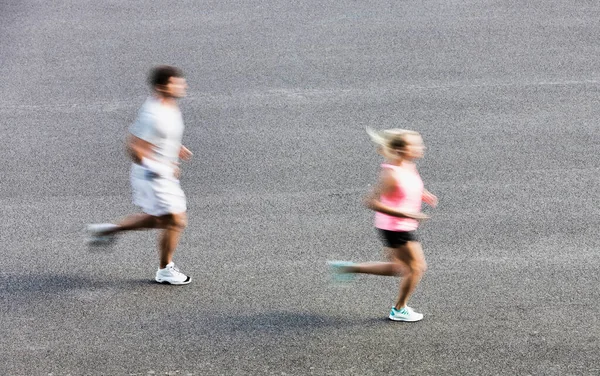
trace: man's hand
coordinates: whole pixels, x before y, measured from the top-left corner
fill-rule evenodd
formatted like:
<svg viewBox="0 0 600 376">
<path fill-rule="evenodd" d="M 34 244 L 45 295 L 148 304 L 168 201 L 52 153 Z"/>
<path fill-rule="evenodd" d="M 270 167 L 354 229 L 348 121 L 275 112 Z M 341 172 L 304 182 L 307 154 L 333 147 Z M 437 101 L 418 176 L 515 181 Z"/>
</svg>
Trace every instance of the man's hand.
<svg viewBox="0 0 600 376">
<path fill-rule="evenodd" d="M 193 154 L 191 151 L 184 146 L 182 145 L 179 152 L 179 157 L 181 160 L 188 161 L 192 158 Z"/>
<path fill-rule="evenodd" d="M 173 176 L 177 179 L 179 180 L 181 175 L 181 169 L 179 163 L 173 163 Z"/>
</svg>

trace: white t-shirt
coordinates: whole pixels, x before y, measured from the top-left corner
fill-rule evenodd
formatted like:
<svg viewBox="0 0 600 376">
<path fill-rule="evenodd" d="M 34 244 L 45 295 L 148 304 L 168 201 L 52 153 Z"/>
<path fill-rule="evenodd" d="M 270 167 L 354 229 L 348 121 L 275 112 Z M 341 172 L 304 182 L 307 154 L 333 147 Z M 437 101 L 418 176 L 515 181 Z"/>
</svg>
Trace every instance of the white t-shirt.
<svg viewBox="0 0 600 376">
<path fill-rule="evenodd" d="M 142 106 L 138 114 L 136 121 L 130 126 L 129 130 L 131 134 L 153 145 L 154 158 L 158 161 L 170 164 L 174 162 L 178 162 L 184 128 L 183 120 L 180 112 L 178 108 L 164 105 L 157 99 L 153 97 L 149 97 Z M 139 168 L 142 175 L 143 173 L 143 167 L 135 164 L 134 169 Z"/>
</svg>

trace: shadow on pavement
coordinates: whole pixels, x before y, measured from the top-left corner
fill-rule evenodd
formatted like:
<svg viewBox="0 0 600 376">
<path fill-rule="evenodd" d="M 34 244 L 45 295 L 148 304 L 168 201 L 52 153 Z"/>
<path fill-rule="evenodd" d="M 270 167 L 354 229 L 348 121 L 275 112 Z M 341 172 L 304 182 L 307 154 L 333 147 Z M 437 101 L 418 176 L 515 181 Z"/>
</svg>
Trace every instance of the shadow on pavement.
<svg viewBox="0 0 600 376">
<path fill-rule="evenodd" d="M 273 311 L 275 312 L 265 312 L 247 315 L 241 315 L 213 317 L 205 318 L 201 324 L 210 331 L 213 331 L 221 333 L 255 335 L 287 335 L 295 333 L 317 331 L 327 329 L 346 329 L 350 327 L 357 326 L 363 327 L 368 326 L 380 326 L 389 322 L 389 320 L 380 318 L 350 318 L 338 316 L 299 312 Z"/>
</svg>

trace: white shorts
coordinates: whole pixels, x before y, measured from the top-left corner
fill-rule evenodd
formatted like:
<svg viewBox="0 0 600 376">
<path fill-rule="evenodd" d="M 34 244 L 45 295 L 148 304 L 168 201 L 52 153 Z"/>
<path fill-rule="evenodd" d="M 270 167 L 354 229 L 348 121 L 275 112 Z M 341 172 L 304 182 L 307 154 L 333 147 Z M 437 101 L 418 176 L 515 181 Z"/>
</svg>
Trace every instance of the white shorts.
<svg viewBox="0 0 600 376">
<path fill-rule="evenodd" d="M 132 167 L 130 178 L 134 205 L 139 206 L 144 213 L 154 216 L 161 216 L 169 214 L 176 214 L 186 212 L 186 197 L 177 180 L 160 177 L 152 177 L 147 170 L 137 164 Z"/>
</svg>

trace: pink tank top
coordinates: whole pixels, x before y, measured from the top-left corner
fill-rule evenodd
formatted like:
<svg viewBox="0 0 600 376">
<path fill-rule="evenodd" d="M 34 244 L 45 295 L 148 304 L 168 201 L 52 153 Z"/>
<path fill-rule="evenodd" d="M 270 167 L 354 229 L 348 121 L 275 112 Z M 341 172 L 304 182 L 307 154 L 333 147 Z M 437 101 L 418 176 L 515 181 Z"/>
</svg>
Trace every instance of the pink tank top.
<svg viewBox="0 0 600 376">
<path fill-rule="evenodd" d="M 394 191 L 386 195 L 381 195 L 380 201 L 385 205 L 403 212 L 417 213 L 421 212 L 423 191 L 424 187 L 415 165 L 411 164 L 400 166 L 396 166 L 388 164 L 382 164 L 381 167 L 391 169 L 393 175 L 397 182 L 397 186 Z M 375 227 L 385 230 L 398 232 L 413 231 L 418 228 L 419 222 L 413 219 L 396 217 L 378 212 L 375 213 Z"/>
</svg>

